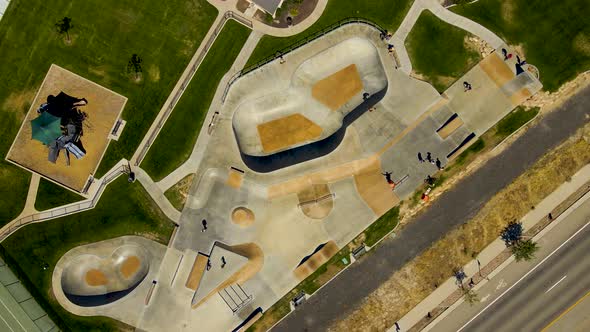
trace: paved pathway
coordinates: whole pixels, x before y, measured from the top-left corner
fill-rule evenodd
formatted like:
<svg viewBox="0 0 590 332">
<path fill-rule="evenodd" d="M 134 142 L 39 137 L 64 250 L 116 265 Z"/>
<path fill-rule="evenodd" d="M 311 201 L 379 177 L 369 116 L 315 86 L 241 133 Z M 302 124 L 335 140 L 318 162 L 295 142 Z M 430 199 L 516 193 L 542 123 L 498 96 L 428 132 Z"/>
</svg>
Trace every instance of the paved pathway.
<svg viewBox="0 0 590 332">
<path fill-rule="evenodd" d="M 26 199 L 25 205 L 22 212 L 16 219 L 20 218 L 20 217 L 38 212 L 35 207 L 36 198 L 40 181 L 41 176 L 36 173 L 32 173 L 31 179 Z"/>
<path fill-rule="evenodd" d="M 208 144 L 210 136 L 208 132 L 208 124 L 212 123 L 212 131 L 216 122 L 205 122 L 199 134 L 197 141 L 189 158 L 186 162 L 163 179 L 156 184 L 164 191 L 172 186 L 188 175 L 196 172 L 201 162 L 205 150 Z M 254 31 L 250 35 L 231 68 L 224 76 L 221 80 L 205 118 L 211 121 L 214 115 L 221 107 L 223 94 L 225 92 L 229 82 L 245 65 L 262 36 L 261 33 Z"/>
<path fill-rule="evenodd" d="M 282 37 L 286 37 L 295 35 L 301 33 L 315 23 L 321 16 L 329 0 L 319 0 L 315 9 L 305 20 L 289 28 L 280 28 L 272 27 L 253 18 L 245 16 L 237 10 L 236 6 L 237 0 L 208 0 L 208 2 L 215 6 L 221 13 L 229 11 L 233 11 L 239 15 L 244 17 L 247 19 L 252 21 L 254 31 L 271 36 Z"/>
<path fill-rule="evenodd" d="M 496 48 L 500 47 L 504 42 L 490 30 L 475 22 L 462 16 L 456 14 L 446 9 L 436 0 L 416 0 L 413 4 L 400 26 L 393 36 L 391 42 L 395 47 L 400 63 L 400 69 L 409 75 L 412 70 L 412 65 L 409 56 L 405 47 L 405 40 L 418 19 L 422 11 L 426 10 L 430 11 L 443 21 L 458 27 L 471 33 L 486 41 L 491 47 Z"/>
<path fill-rule="evenodd" d="M 312 331 L 325 330 L 331 323 L 356 309 L 365 298 L 405 264 L 416 256 L 436 240 L 458 225 L 471 219 L 490 198 L 524 172 L 545 153 L 569 137 L 579 128 L 590 121 L 590 111 L 586 106 L 590 101 L 590 86 L 571 98 L 560 108 L 541 119 L 538 124 L 528 130 L 502 153 L 489 161 L 477 171 L 459 183 L 451 190 L 434 202 L 432 206 L 404 228 L 394 240 L 387 240 L 371 254 L 346 270 L 311 297 L 306 304 L 288 316 L 275 327 L 275 331 L 302 331 L 306 329 Z"/>
<path fill-rule="evenodd" d="M 136 178 L 146 190 L 165 215 L 175 223 L 178 224 L 180 219 L 181 213 L 177 210 L 174 207 L 170 202 L 165 196 L 163 191 L 158 187 L 144 170 L 138 167 L 134 167 L 133 170 L 136 174 Z"/>
</svg>

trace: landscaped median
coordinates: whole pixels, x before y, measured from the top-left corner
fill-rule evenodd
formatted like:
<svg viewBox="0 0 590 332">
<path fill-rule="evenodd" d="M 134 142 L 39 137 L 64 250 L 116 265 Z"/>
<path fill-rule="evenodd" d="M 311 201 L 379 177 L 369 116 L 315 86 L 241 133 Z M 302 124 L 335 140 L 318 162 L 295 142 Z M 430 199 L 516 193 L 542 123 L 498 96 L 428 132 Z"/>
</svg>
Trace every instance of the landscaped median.
<svg viewBox="0 0 590 332">
<path fill-rule="evenodd" d="M 246 41 L 252 30 L 233 20 L 228 20 L 194 75 L 182 96 L 164 125 L 140 166 L 157 182 L 180 166 L 189 158 L 196 142 L 205 118 L 222 77 L 228 72 Z"/>
</svg>

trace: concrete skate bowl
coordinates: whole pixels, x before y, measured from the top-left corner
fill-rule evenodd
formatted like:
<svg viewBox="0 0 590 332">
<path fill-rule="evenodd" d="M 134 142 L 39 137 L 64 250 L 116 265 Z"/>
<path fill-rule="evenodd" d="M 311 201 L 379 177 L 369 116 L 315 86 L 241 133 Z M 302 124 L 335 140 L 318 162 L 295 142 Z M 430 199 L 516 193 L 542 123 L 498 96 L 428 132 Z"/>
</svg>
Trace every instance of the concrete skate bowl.
<svg viewBox="0 0 590 332">
<path fill-rule="evenodd" d="M 261 96 L 250 97 L 246 94 L 234 113 L 233 120 L 234 133 L 244 162 L 253 171 L 264 173 L 269 172 L 326 155 L 335 150 L 343 140 L 346 128 L 371 107 L 382 99 L 387 89 L 387 78 L 377 48 L 368 40 L 356 37 L 341 42 L 305 60 L 292 72 L 290 81 L 277 83 L 277 88 Z M 256 78 L 273 80 L 272 71 L 262 71 Z M 264 66 L 256 70 L 264 70 Z"/>
<path fill-rule="evenodd" d="M 64 269 L 61 278 L 61 285 L 64 293 L 70 302 L 83 307 L 91 307 L 105 305 L 117 301 L 133 291 L 144 279 L 148 272 L 150 258 L 147 250 L 135 245 L 124 245 L 115 249 L 109 257 L 102 257 L 92 254 L 86 254 L 78 255 L 69 262 Z"/>
</svg>

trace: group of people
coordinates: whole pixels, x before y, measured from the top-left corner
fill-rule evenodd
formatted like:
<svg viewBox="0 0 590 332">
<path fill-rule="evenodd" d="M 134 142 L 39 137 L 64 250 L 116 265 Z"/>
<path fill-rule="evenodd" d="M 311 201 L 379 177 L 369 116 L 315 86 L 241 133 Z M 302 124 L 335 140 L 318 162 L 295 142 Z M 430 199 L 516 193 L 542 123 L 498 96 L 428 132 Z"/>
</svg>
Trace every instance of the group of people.
<svg viewBox="0 0 590 332">
<path fill-rule="evenodd" d="M 429 152 L 426 153 L 426 158 L 423 158 L 421 151 L 420 153 L 419 151 L 417 155 L 419 162 L 423 163 L 427 161 L 432 164 L 435 165 L 438 169 L 439 170 L 443 170 L 444 168 L 442 165 L 442 163 L 439 158 L 433 159 L 432 154 Z"/>
</svg>

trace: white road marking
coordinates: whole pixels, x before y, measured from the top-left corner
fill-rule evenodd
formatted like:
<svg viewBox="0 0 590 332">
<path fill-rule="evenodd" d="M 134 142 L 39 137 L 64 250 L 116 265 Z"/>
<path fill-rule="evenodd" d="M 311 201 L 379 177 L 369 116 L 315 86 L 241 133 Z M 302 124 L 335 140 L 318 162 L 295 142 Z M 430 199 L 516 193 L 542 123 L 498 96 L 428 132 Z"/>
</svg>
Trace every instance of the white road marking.
<svg viewBox="0 0 590 332">
<path fill-rule="evenodd" d="M 563 276 L 563 277 L 552 286 L 545 292 L 545 294 L 552 290 L 555 287 L 568 276 L 566 275 Z"/>
<path fill-rule="evenodd" d="M 500 279 L 500 280 L 497 287 L 496 286 L 496 290 L 501 290 L 499 289 L 503 288 L 507 286 L 507 284 L 504 279 Z"/>
<path fill-rule="evenodd" d="M 590 224 L 590 221 L 589 221 L 552 252 L 523 276 L 507 289 L 489 304 L 460 328 L 456 331 L 458 332 L 462 331 L 469 324 L 483 313 L 504 295 L 510 291 L 510 290 L 538 268 L 542 264 L 555 254 L 559 250 L 573 238 L 583 230 Z"/>
<path fill-rule="evenodd" d="M 485 295 L 485 296 L 481 298 L 480 302 L 484 302 L 488 300 L 487 299 L 492 295 L 490 294 L 489 294 Z"/>
</svg>

